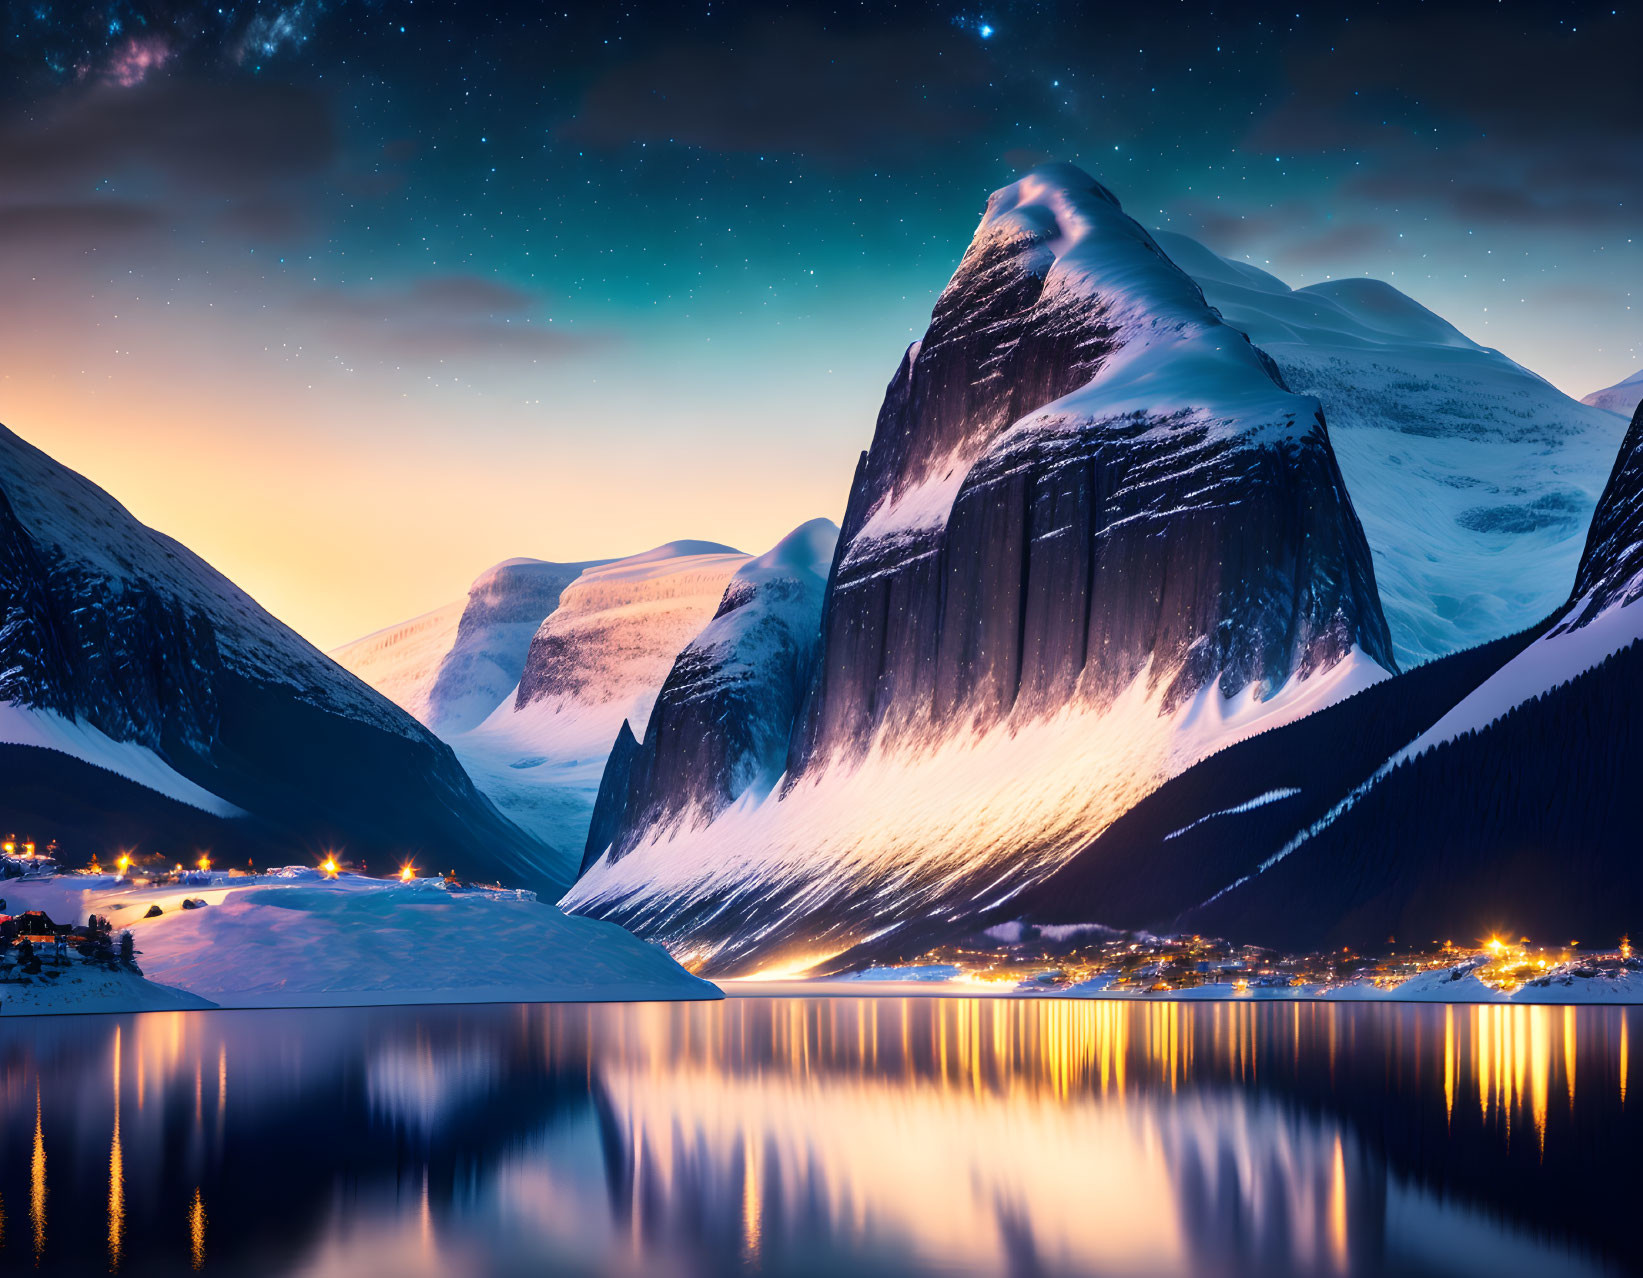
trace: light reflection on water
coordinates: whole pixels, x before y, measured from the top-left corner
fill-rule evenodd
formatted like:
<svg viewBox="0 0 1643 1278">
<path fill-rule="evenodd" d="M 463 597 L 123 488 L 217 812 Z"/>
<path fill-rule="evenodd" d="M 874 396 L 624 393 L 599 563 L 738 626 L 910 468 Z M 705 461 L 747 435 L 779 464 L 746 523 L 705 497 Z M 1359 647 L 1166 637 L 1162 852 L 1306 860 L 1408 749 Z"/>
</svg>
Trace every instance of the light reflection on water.
<svg viewBox="0 0 1643 1278">
<path fill-rule="evenodd" d="M 0 1024 L 0 1271 L 369 1274 L 832 1274 L 1576 1274 L 1624 1272 L 1636 1263 L 1630 1223 L 1639 1123 L 1626 1098 L 1632 1009 L 1132 1003 L 922 999 L 734 999 L 721 1004 L 399 1009 L 19 1020 Z M 8 1229 L 8 1205 L 25 1202 L 29 1226 Z"/>
</svg>

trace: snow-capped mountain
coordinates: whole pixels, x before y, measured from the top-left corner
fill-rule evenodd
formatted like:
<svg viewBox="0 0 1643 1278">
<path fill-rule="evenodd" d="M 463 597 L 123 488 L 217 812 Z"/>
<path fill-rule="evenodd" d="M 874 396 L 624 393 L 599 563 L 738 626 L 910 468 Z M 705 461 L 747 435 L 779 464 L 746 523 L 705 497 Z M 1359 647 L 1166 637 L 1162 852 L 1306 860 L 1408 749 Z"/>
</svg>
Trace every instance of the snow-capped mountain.
<svg viewBox="0 0 1643 1278">
<path fill-rule="evenodd" d="M 192 858 L 196 847 L 213 847 L 219 857 L 283 855 L 287 860 L 332 842 L 354 857 L 388 860 L 414 854 L 469 873 L 539 881 L 547 849 L 505 820 L 477 793 L 448 749 L 404 712 L 318 652 L 184 547 L 138 522 L 108 494 L 0 427 L 0 754 L 0 806 L 12 824 L 60 839 L 72 854 L 107 853 L 115 842 L 139 842 Z"/>
<path fill-rule="evenodd" d="M 447 732 L 447 738 L 477 784 L 512 818 L 563 852 L 555 870 L 563 884 L 575 876 L 605 761 L 624 721 L 644 723 L 677 655 L 711 618 L 731 576 L 748 558 L 743 553 L 709 541 L 675 541 L 643 553 L 586 569 L 560 592 L 557 606 L 532 634 L 517 683 L 482 722 L 467 732 Z"/>
<path fill-rule="evenodd" d="M 1198 929 L 1243 940 L 1300 948 L 1383 944 L 1388 935 L 1423 942 L 1504 932 L 1608 942 L 1634 925 L 1643 904 L 1643 876 L 1636 859 L 1635 785 L 1643 753 L 1643 411 L 1638 410 L 1599 502 L 1571 594 L 1554 615 L 1531 630 L 1422 666 L 1303 721 L 1224 751 L 1164 787 L 1010 908 L 1036 922 L 1101 921 L 1121 926 Z"/>
<path fill-rule="evenodd" d="M 465 603 L 450 605 L 369 635 L 334 651 L 331 656 L 443 737 L 477 726 L 512 694 L 522 675 L 531 640 L 545 618 L 557 607 L 561 592 L 585 570 L 609 560 L 560 563 L 518 557 L 493 566 L 474 580 Z"/>
<path fill-rule="evenodd" d="M 604 771 L 586 845 L 584 868 L 609 849 L 613 858 L 681 823 L 703 824 L 745 796 L 754 802 L 767 796 L 785 768 L 790 731 L 813 674 L 824 592 L 839 532 L 830 520 L 816 519 L 801 525 L 769 551 L 742 564 L 730 579 L 713 619 L 678 655 L 656 700 L 640 743 L 625 720 Z"/>
<path fill-rule="evenodd" d="M 857 472 L 828 584 L 816 670 L 789 739 L 786 781 L 761 801 L 734 804 L 709 824 L 659 828 L 618 857 L 600 856 L 564 899 L 569 908 L 617 919 L 715 971 L 814 963 L 864 939 L 930 916 L 963 917 L 1026 889 L 1160 783 L 1227 742 L 1299 716 L 1384 677 L 1395 665 L 1370 558 L 1315 398 L 1290 393 L 1271 361 L 1208 308 L 1200 290 L 1098 183 L 1071 165 L 1042 168 L 995 194 L 923 337 L 902 359 Z"/>
<path fill-rule="evenodd" d="M 1202 287 L 1208 302 L 1274 360 L 1291 390 L 1316 396 L 1323 405 L 1335 453 L 1375 558 L 1375 576 L 1400 665 L 1405 667 L 1522 630 L 1560 606 L 1580 556 L 1589 518 L 1609 471 L 1625 422 L 1575 401 L 1497 351 L 1480 346 L 1437 315 L 1382 281 L 1346 278 L 1295 289 L 1254 266 L 1221 258 L 1186 236 L 1162 233 L 1159 243 Z"/>
<path fill-rule="evenodd" d="M 1582 403 L 1630 417 L 1643 400 L 1643 369 L 1618 383 L 1583 397 Z"/>
</svg>

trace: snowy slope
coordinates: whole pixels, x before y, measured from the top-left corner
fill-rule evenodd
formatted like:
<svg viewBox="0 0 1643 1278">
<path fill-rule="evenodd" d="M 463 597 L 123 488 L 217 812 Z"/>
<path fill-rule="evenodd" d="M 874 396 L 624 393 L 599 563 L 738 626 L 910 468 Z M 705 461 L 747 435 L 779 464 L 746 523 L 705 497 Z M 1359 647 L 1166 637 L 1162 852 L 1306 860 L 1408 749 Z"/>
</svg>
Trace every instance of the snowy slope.
<svg viewBox="0 0 1643 1278">
<path fill-rule="evenodd" d="M 711 542 L 679 541 L 583 571 L 560 595 L 559 605 L 534 633 L 517 688 L 475 729 L 447 737 L 474 782 L 508 815 L 562 852 L 564 882 L 574 876 L 606 759 L 623 721 L 644 722 L 676 656 L 711 617 L 732 574 L 748 556 Z"/>
<path fill-rule="evenodd" d="M 1643 370 L 1639 370 L 1619 383 L 1583 397 L 1581 403 L 1618 413 L 1627 417 L 1633 414 L 1643 399 Z"/>
<path fill-rule="evenodd" d="M 654 835 L 659 828 L 685 823 L 701 826 L 742 797 L 761 798 L 771 791 L 784 769 L 790 731 L 813 673 L 825 587 L 839 532 L 830 520 L 816 519 L 801 525 L 767 552 L 742 564 L 732 576 L 713 619 L 677 657 L 637 743 L 626 721 L 604 773 L 586 846 L 584 866 L 614 845 L 613 857 Z"/>
<path fill-rule="evenodd" d="M 242 810 L 180 774 L 152 749 L 136 742 L 114 740 L 89 723 L 79 722 L 50 710 L 37 709 L 14 703 L 0 703 L 0 744 L 28 746 L 58 752 L 142 785 L 165 796 L 220 817 L 243 816 Z"/>
<path fill-rule="evenodd" d="M 223 1007 L 298 1007 L 391 1004 L 557 1001 L 617 1001 L 717 998 L 716 988 L 687 974 L 659 948 L 645 944 L 612 925 L 568 917 L 524 893 L 449 889 L 437 878 L 402 883 L 345 875 L 329 881 L 310 868 L 251 878 L 218 876 L 206 887 L 136 888 L 107 879 L 72 877 L 7 883 L 7 900 L 13 909 L 43 908 L 57 921 L 81 922 L 94 912 L 131 931 L 148 981 L 192 994 Z M 184 897 L 207 901 L 205 908 L 182 910 Z M 163 911 L 156 919 L 143 917 L 153 904 Z"/>
<path fill-rule="evenodd" d="M 566 907 L 616 919 L 719 972 L 805 967 L 862 940 L 935 915 L 959 920 L 1027 887 L 1164 780 L 1221 745 L 1311 711 L 1385 676 L 1394 664 L 1367 548 L 1340 476 L 1317 400 L 1286 391 L 1263 354 L 1209 311 L 1199 290 L 1104 188 L 1072 166 L 1046 166 L 995 195 L 923 338 L 902 359 L 854 482 L 828 587 L 816 670 L 790 739 L 786 781 L 767 796 L 749 793 L 709 824 L 660 829 L 622 854 L 596 861 L 565 897 Z"/>
<path fill-rule="evenodd" d="M 429 697 L 442 665 L 452 648 L 464 609 L 463 602 L 453 602 L 422 615 L 378 631 L 335 649 L 329 655 L 338 663 L 424 724 L 428 723 Z"/>
<path fill-rule="evenodd" d="M 211 1001 L 123 969 L 116 971 L 85 965 L 75 958 L 61 970 L 48 965 L 45 970 L 55 976 L 40 975 L 26 985 L 12 980 L 0 987 L 0 1011 L 8 1021 L 19 1016 L 70 1015 L 107 1012 L 121 1014 L 130 1012 L 208 1010 L 215 1006 Z"/>
<path fill-rule="evenodd" d="M 532 638 L 544 619 L 557 607 L 560 593 L 586 569 L 609 561 L 560 563 L 516 557 L 493 566 L 472 582 L 467 599 L 365 637 L 331 653 L 334 658 L 443 737 L 475 728 L 513 692 L 521 677 Z"/>
<path fill-rule="evenodd" d="M 1578 403 L 1501 354 L 1473 342 L 1444 320 L 1383 282 L 1363 278 L 1332 281 L 1296 290 L 1258 268 L 1221 258 L 1188 237 L 1163 233 L 1159 243 L 1203 288 L 1208 301 L 1276 361 L 1291 389 L 1322 401 L 1339 464 L 1374 554 L 1376 581 L 1402 667 L 1518 631 L 1539 621 L 1564 602 L 1591 516 L 1625 425 L 1607 412 Z"/>
</svg>

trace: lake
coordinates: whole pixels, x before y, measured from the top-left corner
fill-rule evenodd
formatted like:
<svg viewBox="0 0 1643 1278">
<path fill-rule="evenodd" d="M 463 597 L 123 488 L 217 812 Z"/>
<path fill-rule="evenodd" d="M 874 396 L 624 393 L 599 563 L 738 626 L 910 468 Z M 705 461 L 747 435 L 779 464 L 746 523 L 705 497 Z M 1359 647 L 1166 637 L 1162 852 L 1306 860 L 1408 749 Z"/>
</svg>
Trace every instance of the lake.
<svg viewBox="0 0 1643 1278">
<path fill-rule="evenodd" d="M 734 998 L 716 1004 L 536 1005 L 16 1019 L 0 1023 L 0 1271 L 57 1273 L 396 1274 L 926 1275 L 1602 1274 L 1635 1268 L 1643 1131 L 1630 1056 L 1643 1030 L 1643 1009 L 1321 1004 L 1195 1004 L 956 998 Z"/>
</svg>

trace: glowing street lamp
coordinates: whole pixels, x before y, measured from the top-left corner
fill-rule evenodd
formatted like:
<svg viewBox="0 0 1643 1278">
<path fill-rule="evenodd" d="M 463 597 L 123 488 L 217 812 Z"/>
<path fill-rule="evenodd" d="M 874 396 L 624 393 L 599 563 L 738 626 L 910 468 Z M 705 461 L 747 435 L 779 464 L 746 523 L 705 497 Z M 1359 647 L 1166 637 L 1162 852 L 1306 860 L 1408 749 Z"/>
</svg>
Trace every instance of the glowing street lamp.
<svg viewBox="0 0 1643 1278">
<path fill-rule="evenodd" d="M 414 865 L 406 862 L 401 868 L 399 876 L 402 882 L 410 882 L 416 877 Z"/>
<path fill-rule="evenodd" d="M 321 867 L 323 873 L 329 877 L 335 877 L 339 871 L 339 866 L 334 855 L 328 855 Z"/>
<path fill-rule="evenodd" d="M 210 858 L 208 854 L 203 854 L 198 858 L 197 867 L 201 872 L 206 872 L 210 870 L 211 864 Z"/>
<path fill-rule="evenodd" d="M 123 878 L 127 875 L 131 862 L 131 858 L 129 854 L 122 852 L 118 858 L 116 863 L 119 877 Z"/>
</svg>

